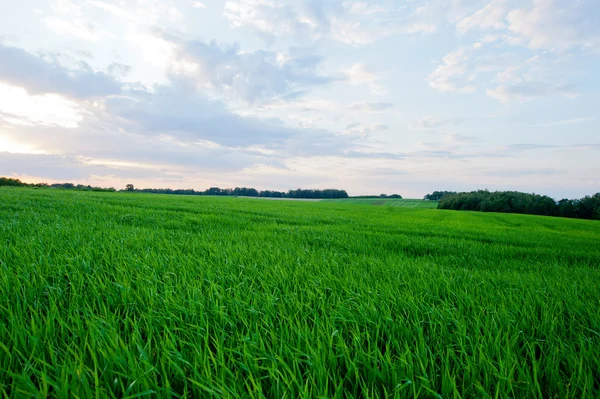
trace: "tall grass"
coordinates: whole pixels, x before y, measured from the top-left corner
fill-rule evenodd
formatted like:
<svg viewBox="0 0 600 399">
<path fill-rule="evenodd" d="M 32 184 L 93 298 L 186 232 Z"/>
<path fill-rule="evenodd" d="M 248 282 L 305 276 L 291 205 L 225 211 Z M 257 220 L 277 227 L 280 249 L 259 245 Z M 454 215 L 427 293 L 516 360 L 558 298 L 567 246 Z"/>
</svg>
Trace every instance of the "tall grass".
<svg viewBox="0 0 600 399">
<path fill-rule="evenodd" d="M 480 214 L 326 203 L 304 203 L 235 199 L 69 192 L 0 188 L 0 394 L 6 397 L 120 397 L 375 398 L 572 398 L 600 398 L 600 222 L 520 215 Z"/>
</svg>

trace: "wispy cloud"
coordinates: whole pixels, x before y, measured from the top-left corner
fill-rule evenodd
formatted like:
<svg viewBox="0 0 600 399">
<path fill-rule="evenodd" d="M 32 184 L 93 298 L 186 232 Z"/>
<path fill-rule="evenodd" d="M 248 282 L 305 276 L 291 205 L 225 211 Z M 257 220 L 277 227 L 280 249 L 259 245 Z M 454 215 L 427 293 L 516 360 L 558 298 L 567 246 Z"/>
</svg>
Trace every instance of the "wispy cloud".
<svg viewBox="0 0 600 399">
<path fill-rule="evenodd" d="M 532 126 L 548 127 L 552 126 L 567 125 L 576 124 L 593 121 L 598 119 L 595 117 L 580 117 L 578 118 L 573 118 L 556 121 L 544 123 L 537 124 Z"/>
<path fill-rule="evenodd" d="M 427 116 L 419 120 L 411 121 L 408 125 L 410 129 L 424 131 L 435 132 L 435 129 L 446 126 L 454 126 L 462 124 L 465 121 L 462 119 L 437 119 L 431 116 Z"/>
<path fill-rule="evenodd" d="M 355 103 L 350 106 L 351 109 L 359 111 L 376 112 L 388 110 L 394 107 L 394 104 L 386 102 L 363 102 L 359 103 Z"/>
</svg>

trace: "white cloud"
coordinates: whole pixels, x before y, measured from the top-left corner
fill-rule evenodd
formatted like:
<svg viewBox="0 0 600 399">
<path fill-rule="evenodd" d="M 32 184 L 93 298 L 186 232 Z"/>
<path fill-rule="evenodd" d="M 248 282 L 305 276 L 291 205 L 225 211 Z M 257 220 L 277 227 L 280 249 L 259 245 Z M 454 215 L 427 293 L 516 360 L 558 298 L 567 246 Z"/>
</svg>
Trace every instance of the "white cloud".
<svg viewBox="0 0 600 399">
<path fill-rule="evenodd" d="M 293 6 L 283 5 L 276 1 L 270 0 L 229 0 L 225 2 L 223 14 L 226 19 L 230 22 L 231 26 L 236 28 L 245 27 L 250 28 L 265 35 L 280 36 L 289 35 L 293 36 L 302 35 L 313 35 L 316 27 L 316 23 L 306 16 L 300 15 Z"/>
<path fill-rule="evenodd" d="M 181 21 L 184 17 L 184 16 L 179 9 L 173 6 L 171 6 L 168 11 L 168 15 L 170 20 L 176 22 Z"/>
<path fill-rule="evenodd" d="M 417 130 L 428 131 L 432 132 L 436 130 L 435 129 L 446 126 L 453 126 L 458 125 L 464 122 L 462 119 L 437 119 L 431 116 L 427 116 L 421 119 L 413 121 L 408 124 L 409 128 L 413 130 Z"/>
<path fill-rule="evenodd" d="M 459 21 L 456 25 L 457 31 L 463 34 L 473 29 L 486 30 L 498 30 L 506 28 L 505 20 L 508 10 L 508 5 L 506 0 L 494 0 L 479 10 Z"/>
<path fill-rule="evenodd" d="M 355 103 L 350 106 L 351 109 L 356 111 L 377 112 L 385 111 L 390 109 L 394 107 L 394 104 L 387 102 L 361 102 L 359 103 Z"/>
<path fill-rule="evenodd" d="M 444 134 L 443 142 L 450 145 L 454 145 L 465 144 L 473 143 L 477 140 L 471 136 L 467 136 L 458 134 L 446 134 L 445 136 Z"/>
<path fill-rule="evenodd" d="M 345 3 L 345 6 L 348 10 L 348 12 L 363 15 L 383 13 L 386 12 L 386 8 L 380 5 L 376 5 L 365 2 L 359 1 L 349 1 Z"/>
<path fill-rule="evenodd" d="M 487 95 L 505 103 L 513 101 L 522 101 L 537 97 L 545 97 L 553 95 L 563 95 L 570 98 L 575 98 L 578 94 L 574 89 L 567 86 L 558 86 L 552 83 L 540 81 L 529 81 L 531 82 L 526 82 L 509 85 L 502 85 L 495 88 L 486 90 Z"/>
<path fill-rule="evenodd" d="M 352 20 L 337 18 L 331 18 L 331 36 L 333 39 L 349 45 L 363 45 L 371 43 L 381 36 L 385 36 L 387 34 L 379 30 L 371 29 L 364 27 L 361 21 Z"/>
<path fill-rule="evenodd" d="M 54 17 L 50 17 L 45 20 L 46 26 L 54 32 L 61 35 L 69 35 L 87 41 L 98 41 L 100 37 L 97 27 L 93 24 L 84 20 L 78 19 L 70 20 Z"/>
<path fill-rule="evenodd" d="M 498 83 L 497 87 L 487 89 L 486 92 L 488 96 L 495 98 L 504 103 L 515 101 L 523 101 L 539 97 L 544 97 L 560 95 L 573 98 L 579 95 L 578 91 L 574 85 L 567 84 L 561 79 L 557 77 L 552 65 L 557 62 L 555 57 L 543 56 L 537 55 L 515 63 L 498 72 L 491 82 Z"/>
<path fill-rule="evenodd" d="M 133 45 L 141 53 L 143 62 L 148 63 L 160 70 L 166 71 L 174 60 L 175 56 L 175 46 L 167 40 L 152 34 L 143 32 L 136 32 L 127 36 L 125 39 Z"/>
<path fill-rule="evenodd" d="M 442 92 L 472 93 L 482 89 L 487 95 L 504 103 L 515 101 L 521 101 L 537 97 L 545 97 L 559 95 L 570 97 L 578 96 L 578 90 L 576 86 L 567 80 L 575 69 L 569 63 L 568 57 L 550 53 L 533 55 L 529 52 L 517 51 L 504 52 L 481 45 L 460 48 L 446 55 L 438 66 L 427 78 L 430 87 Z"/>
<path fill-rule="evenodd" d="M 387 89 L 383 85 L 379 83 L 380 78 L 368 68 L 365 64 L 358 63 L 347 69 L 342 69 L 341 71 L 346 77 L 348 82 L 352 85 L 359 85 L 366 84 L 369 88 L 370 94 L 374 96 L 382 96 L 387 94 Z"/>
<path fill-rule="evenodd" d="M 350 84 L 357 85 L 374 82 L 378 80 L 378 77 L 364 64 L 358 63 L 347 69 L 343 69 L 342 71 L 346 76 Z"/>
<path fill-rule="evenodd" d="M 508 29 L 512 35 L 511 39 L 513 43 L 519 43 L 534 49 L 546 48 L 563 50 L 575 47 L 586 48 L 594 50 L 600 45 L 600 11 L 596 0 L 565 1 L 547 0 L 533 0 L 533 6 L 529 8 L 521 8 L 510 12 L 507 17 L 509 24 Z"/>
<path fill-rule="evenodd" d="M 234 101 L 240 100 L 252 104 L 257 104 L 285 99 L 289 100 L 303 95 L 312 88 L 326 85 L 340 79 L 334 77 L 321 75 L 318 71 L 323 57 L 309 55 L 296 57 L 288 55 L 282 57 L 280 53 L 263 50 L 251 52 L 241 51 L 238 45 L 221 46 L 214 41 L 210 43 L 199 41 L 186 41 L 170 36 L 164 36 L 175 49 L 176 57 L 186 68 L 177 67 L 176 70 L 184 74 L 180 77 L 192 83 L 200 90 L 208 90 L 218 98 Z"/>
<path fill-rule="evenodd" d="M 70 70 L 19 49 L 2 46 L 0 53 L 8 63 L 0 64 L 0 80 L 25 85 L 28 90 L 3 84 L 0 88 L 0 116 L 6 124 L 2 137 L 3 151 L 31 152 L 30 147 L 42 151 L 61 154 L 72 160 L 66 163 L 77 166 L 82 172 L 103 166 L 97 173 L 106 174 L 108 169 L 125 176 L 148 164 L 164 165 L 170 171 L 186 168 L 188 176 L 191 168 L 238 170 L 259 162 L 278 167 L 287 159 L 295 156 L 338 155 L 353 147 L 354 135 L 341 136 L 322 129 L 295 129 L 284 126 L 280 121 L 233 114 L 222 102 L 209 99 L 180 77 L 172 74 L 169 85 L 154 86 L 152 93 L 138 86 L 133 89 L 123 88 L 107 75 L 87 70 Z M 188 56 L 199 62 L 215 86 L 228 83 L 227 77 L 219 75 L 219 65 L 236 66 L 238 73 L 245 73 L 247 87 L 238 87 L 240 95 L 266 95 L 261 85 L 274 85 L 274 95 L 293 93 L 297 85 L 313 84 L 312 70 L 320 60 L 308 58 L 289 58 L 280 66 L 275 63 L 276 52 L 241 53 L 237 47 L 221 48 L 200 42 L 181 42 L 177 45 L 190 45 Z M 27 168 L 16 159 L 14 164 L 27 175 L 44 174 L 38 169 Z M 267 68 L 269 77 L 279 74 L 277 79 L 255 79 L 252 70 L 259 74 L 261 68 Z M 306 107 L 321 107 L 325 102 L 307 103 Z M 43 158 L 49 162 L 64 162 L 57 158 Z M 28 145 L 22 144 L 25 137 Z M 65 169 L 61 166 L 56 173 Z"/>
<path fill-rule="evenodd" d="M 120 18 L 128 20 L 135 20 L 136 18 L 135 14 L 122 7 L 107 2 L 96 0 L 92 0 L 87 3 L 93 6 L 106 11 Z"/>
<path fill-rule="evenodd" d="M 82 15 L 81 7 L 77 5 L 73 2 L 68 0 L 56 0 L 52 8 L 58 13 L 64 15 L 72 15 L 76 16 L 81 17 Z"/>
<path fill-rule="evenodd" d="M 547 127 L 551 126 L 568 125 L 581 123 L 593 121 L 598 119 L 595 117 L 581 117 L 577 118 L 573 118 L 550 122 L 534 125 L 536 126 L 540 126 Z"/>
<path fill-rule="evenodd" d="M 467 62 L 470 60 L 470 52 L 465 48 L 461 48 L 448 54 L 443 58 L 441 63 L 427 78 L 430 87 L 442 92 L 455 91 L 457 92 L 468 93 L 475 91 L 475 87 L 471 84 L 464 77 L 468 70 Z"/>
<path fill-rule="evenodd" d="M 389 126 L 385 124 L 372 124 L 358 123 L 354 123 L 347 126 L 346 127 L 343 132 L 347 134 L 358 135 L 363 138 L 373 133 L 388 130 Z"/>
<path fill-rule="evenodd" d="M 592 50 L 600 44 L 600 13 L 595 0 L 564 1 L 560 0 L 528 0 L 524 1 L 512 0 L 486 0 L 484 4 L 480 1 L 467 1 L 457 7 L 465 10 L 470 9 L 469 5 L 480 5 L 469 13 L 459 12 L 455 21 L 457 30 L 461 35 L 473 30 L 487 32 L 486 38 L 496 40 L 502 37 L 506 43 L 523 45 L 533 49 L 545 49 L 564 50 L 572 48 L 587 48 Z M 454 0 L 455 4 L 462 3 L 458 0 Z M 490 31 L 499 32 L 491 35 Z"/>
<path fill-rule="evenodd" d="M 409 10 L 404 7 L 385 6 L 366 2 L 355 2 L 336 0 L 327 2 L 311 0 L 304 0 L 290 4 L 285 4 L 272 0 L 227 0 L 225 5 L 223 14 L 234 28 L 250 28 L 266 38 L 290 36 L 300 40 L 314 40 L 326 37 L 343 43 L 357 46 L 372 43 L 383 37 L 398 34 L 412 34 L 431 33 L 437 30 L 437 25 L 422 17 L 417 9 Z"/>
<path fill-rule="evenodd" d="M 388 17 L 365 19 L 364 16 L 352 18 L 345 16 L 342 17 L 332 17 L 330 21 L 331 38 L 337 41 L 347 44 L 357 46 L 370 44 L 381 38 L 398 34 L 429 34 L 437 31 L 437 25 L 423 22 L 407 22 L 400 19 L 389 19 Z"/>
<path fill-rule="evenodd" d="M 205 3 L 201 2 L 202 1 L 197 1 L 189 0 L 188 2 L 195 8 L 204 9 L 208 8 Z"/>
</svg>

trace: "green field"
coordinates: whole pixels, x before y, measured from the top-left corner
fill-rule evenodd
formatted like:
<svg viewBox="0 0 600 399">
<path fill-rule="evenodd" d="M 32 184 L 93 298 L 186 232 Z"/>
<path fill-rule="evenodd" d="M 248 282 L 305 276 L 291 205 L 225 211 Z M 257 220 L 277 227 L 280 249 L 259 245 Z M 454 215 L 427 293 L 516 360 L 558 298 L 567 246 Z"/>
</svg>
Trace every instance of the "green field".
<svg viewBox="0 0 600 399">
<path fill-rule="evenodd" d="M 429 209 L 436 208 L 439 202 L 435 201 L 426 201 L 418 199 L 405 199 L 383 198 L 350 198 L 346 199 L 340 199 L 324 200 L 321 202 L 332 202 L 348 204 L 374 205 L 377 206 L 388 206 L 412 208 Z"/>
<path fill-rule="evenodd" d="M 367 206 L 333 202 L 305 202 L 0 188 L 0 396 L 5 397 L 121 397 L 308 398 L 600 398 L 600 222 L 519 215 L 446 211 L 388 206 Z"/>
</svg>

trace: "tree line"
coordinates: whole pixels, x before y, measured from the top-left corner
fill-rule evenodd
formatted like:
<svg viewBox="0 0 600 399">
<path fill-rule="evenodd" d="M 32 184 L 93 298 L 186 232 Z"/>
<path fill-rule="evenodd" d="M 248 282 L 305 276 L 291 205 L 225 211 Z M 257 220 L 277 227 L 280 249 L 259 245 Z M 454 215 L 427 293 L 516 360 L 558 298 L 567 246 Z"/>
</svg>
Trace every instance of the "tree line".
<svg viewBox="0 0 600 399">
<path fill-rule="evenodd" d="M 487 212 L 495 212 L 528 214 L 574 218 L 600 220 L 600 193 L 578 199 L 563 199 L 556 201 L 549 196 L 511 191 L 502 191 L 490 192 L 486 190 L 478 190 L 478 191 L 455 193 L 444 195 L 439 199 L 438 209 L 465 210 Z"/>
<path fill-rule="evenodd" d="M 289 190 L 285 192 L 270 190 L 259 191 L 253 188 L 241 187 L 220 189 L 219 187 L 212 187 L 202 191 L 191 189 L 150 188 L 136 189 L 133 184 L 127 184 L 125 190 L 118 190 L 121 192 L 136 192 L 158 194 L 189 195 L 236 196 L 259 197 L 286 198 L 332 199 L 346 198 L 350 198 L 345 190 L 335 189 L 301 189 Z M 0 186 L 29 187 L 43 188 L 70 189 L 84 191 L 93 191 L 116 192 L 115 188 L 106 188 L 87 186 L 80 184 L 76 185 L 72 183 L 57 183 L 53 184 L 39 183 L 29 184 L 13 178 L 0 177 Z"/>
<path fill-rule="evenodd" d="M 52 184 L 44 183 L 27 183 L 23 182 L 18 179 L 2 177 L 0 177 L 0 186 L 24 187 L 45 188 L 65 189 L 69 189 L 83 191 L 111 192 L 116 192 L 117 190 L 111 187 L 109 188 L 96 187 L 89 185 L 85 185 L 69 183 L 56 183 Z"/>
<path fill-rule="evenodd" d="M 451 191 L 435 191 L 432 193 L 428 194 L 423 197 L 424 200 L 438 201 L 442 199 L 444 197 L 448 195 L 457 194 L 457 192 Z"/>
<path fill-rule="evenodd" d="M 126 189 L 120 191 L 151 193 L 160 194 L 193 195 L 232 196 L 261 197 L 274 198 L 291 198 L 314 199 L 336 199 L 349 197 L 345 190 L 333 189 L 302 189 L 288 190 L 287 192 L 270 190 L 259 191 L 253 188 L 241 187 L 220 189 L 219 187 L 212 187 L 203 191 L 199 191 L 192 189 L 154 189 L 150 188 L 138 189 L 134 188 L 134 186 L 129 184 Z"/>
</svg>

